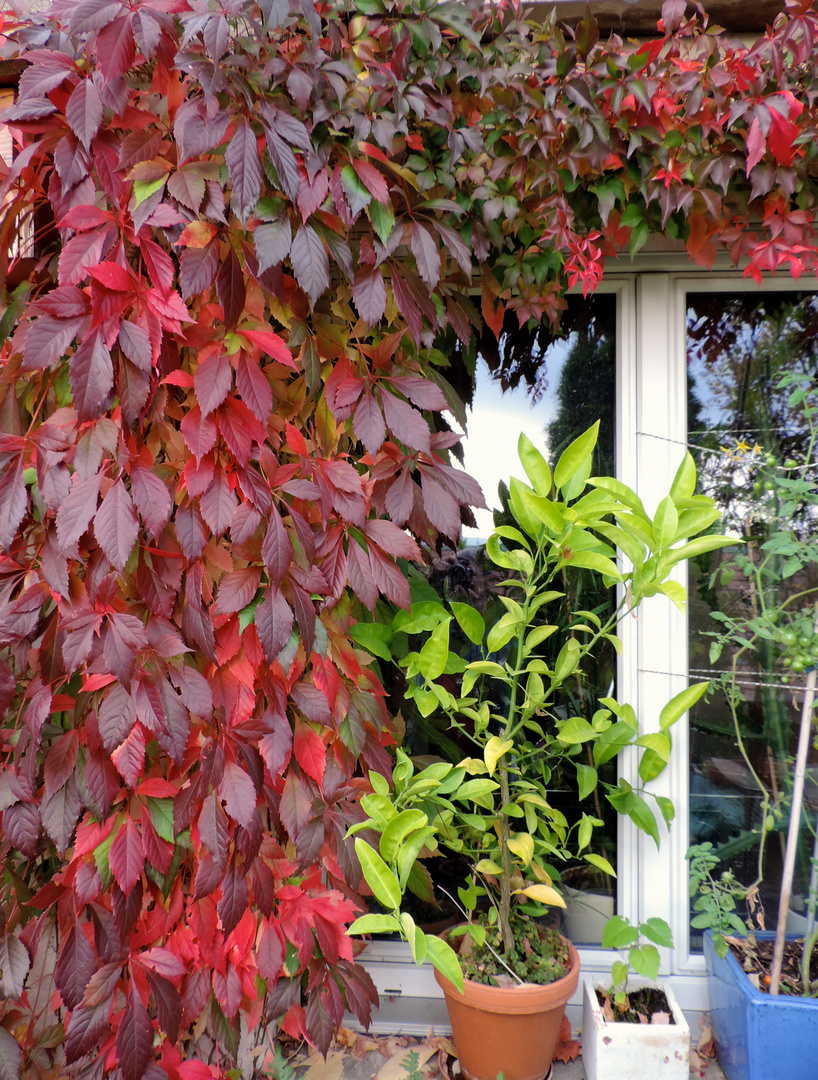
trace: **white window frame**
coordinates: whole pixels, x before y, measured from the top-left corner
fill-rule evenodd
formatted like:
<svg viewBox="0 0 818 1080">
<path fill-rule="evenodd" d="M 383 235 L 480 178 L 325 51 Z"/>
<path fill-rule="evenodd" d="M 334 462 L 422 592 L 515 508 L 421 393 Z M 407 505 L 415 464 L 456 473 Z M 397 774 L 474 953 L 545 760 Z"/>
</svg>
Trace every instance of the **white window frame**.
<svg viewBox="0 0 818 1080">
<path fill-rule="evenodd" d="M 725 263 L 712 271 L 690 267 L 685 254 L 674 250 L 638 257 L 631 270 L 608 271 L 597 292 L 616 294 L 616 475 L 638 492 L 650 513 L 667 492 L 687 446 L 686 293 L 706 289 L 713 292 L 818 291 L 817 285 L 785 276 L 765 279 L 760 287 Z M 671 798 L 677 812 L 671 831 L 660 826 L 660 848 L 625 817 L 618 818 L 617 853 L 617 911 L 635 921 L 654 916 L 664 918 L 673 930 L 674 950 L 661 949 L 660 977 L 669 978 L 681 1006 L 697 1030 L 698 1015 L 708 1007 L 704 957 L 690 949 L 687 849 L 689 845 L 689 735 L 686 715 L 673 727 L 673 753 L 669 767 L 651 786 L 651 791 Z M 636 617 L 627 618 L 619 630 L 624 646 L 618 667 L 619 695 L 635 707 L 641 731 L 656 730 L 661 707 L 688 684 L 688 618 L 662 595 L 645 600 Z M 370 944 L 363 957 L 383 1000 L 373 1019 L 373 1030 L 425 1034 L 431 1024 L 439 1031 L 449 1029 L 444 1002 L 429 965 L 416 969 L 404 942 Z M 566 1010 L 574 1029 L 580 1022 L 582 980 L 609 977 L 613 954 L 599 947 L 579 947 L 582 979 Z M 620 775 L 633 784 L 638 784 L 636 754 L 631 749 L 620 758 Z M 687 585 L 686 568 L 680 567 L 677 580 Z M 513 448 L 509 448 L 509 467 L 513 466 Z"/>
</svg>

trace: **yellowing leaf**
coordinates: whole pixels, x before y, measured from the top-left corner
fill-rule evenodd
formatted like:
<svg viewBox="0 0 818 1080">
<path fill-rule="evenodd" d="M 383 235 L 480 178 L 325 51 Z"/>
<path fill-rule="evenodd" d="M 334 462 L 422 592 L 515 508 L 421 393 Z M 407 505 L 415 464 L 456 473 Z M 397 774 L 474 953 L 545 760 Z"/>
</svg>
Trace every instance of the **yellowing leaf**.
<svg viewBox="0 0 818 1080">
<path fill-rule="evenodd" d="M 488 741 L 484 750 L 484 759 L 490 775 L 492 775 L 500 758 L 512 748 L 514 744 L 512 740 L 504 740 L 496 736 L 492 736 Z"/>
<path fill-rule="evenodd" d="M 565 908 L 565 902 L 561 895 L 552 887 L 542 884 L 529 886 L 518 891 L 530 899 L 543 904 Z"/>
</svg>

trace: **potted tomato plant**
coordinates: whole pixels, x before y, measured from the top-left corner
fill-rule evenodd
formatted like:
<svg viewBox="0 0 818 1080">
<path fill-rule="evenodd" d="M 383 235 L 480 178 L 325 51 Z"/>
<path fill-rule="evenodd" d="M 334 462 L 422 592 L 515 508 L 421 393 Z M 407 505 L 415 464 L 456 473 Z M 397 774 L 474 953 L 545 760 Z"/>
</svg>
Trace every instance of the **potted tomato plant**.
<svg viewBox="0 0 818 1080">
<path fill-rule="evenodd" d="M 659 842 L 656 808 L 669 823 L 673 805 L 644 787 L 664 770 L 672 749 L 671 727 L 703 693 L 705 684 L 688 687 L 665 705 L 652 731 L 639 730 L 633 707 L 612 697 L 602 698 L 590 721 L 556 706 L 564 683 L 607 642 L 619 647 L 616 625 L 647 597 L 661 592 L 681 605 L 685 591 L 668 576 L 686 557 L 728 543 L 724 537 L 698 535 L 718 517 L 711 499 L 695 494 L 695 467 L 687 455 L 670 490 L 651 517 L 633 491 L 612 477 L 590 477 L 598 424 L 579 436 L 563 453 L 553 471 L 525 435 L 519 438 L 519 457 L 530 484 L 514 478 L 509 483 L 509 506 L 514 523 L 497 527 L 485 548 L 491 562 L 508 574 L 500 594 L 506 613 L 489 629 L 477 609 L 465 603 L 423 601 L 362 637 L 382 657 L 393 655 L 406 675 L 407 692 L 423 716 L 442 711 L 453 728 L 474 747 L 474 754 L 456 765 L 440 762 L 415 775 L 410 759 L 400 756 L 392 778 L 373 777 L 374 792 L 361 800 L 368 817 L 355 831 L 371 830 L 355 842 L 366 880 L 385 913 L 365 915 L 350 928 L 352 933 L 396 931 L 408 941 L 418 963 L 428 958 L 444 991 L 463 1072 L 474 1080 L 540 1080 L 549 1068 L 565 1004 L 578 985 L 579 963 L 575 948 L 543 923 L 564 901 L 557 886 L 561 866 L 582 861 L 613 875 L 613 866 L 589 848 L 600 819 L 585 813 L 571 824 L 552 804 L 548 785 L 558 765 L 574 763 L 580 799 L 587 799 L 600 784 L 609 802 Z M 418 855 L 439 846 L 469 858 L 473 877 L 459 893 L 467 921 L 444 940 L 425 935 L 401 907 Z M 549 606 L 563 598 L 569 578 L 578 573 L 597 575 L 619 597 L 605 620 L 589 610 L 576 611 L 562 628 L 548 622 Z M 640 787 L 602 782 L 597 770 L 628 747 L 638 747 Z M 476 659 L 463 658 L 450 648 L 450 627 L 456 623 L 473 645 Z"/>
</svg>

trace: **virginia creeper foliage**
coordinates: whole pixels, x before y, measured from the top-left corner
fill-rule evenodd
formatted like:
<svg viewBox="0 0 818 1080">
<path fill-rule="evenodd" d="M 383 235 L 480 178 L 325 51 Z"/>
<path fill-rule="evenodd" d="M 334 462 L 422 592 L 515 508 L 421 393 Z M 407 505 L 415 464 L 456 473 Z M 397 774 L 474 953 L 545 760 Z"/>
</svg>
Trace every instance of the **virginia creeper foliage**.
<svg viewBox="0 0 818 1080">
<path fill-rule="evenodd" d="M 398 606 L 410 600 L 406 562 L 456 535 L 481 491 L 449 458 L 456 441 L 442 412 L 464 415 L 453 385 L 485 324 L 499 337 L 505 316 L 557 322 L 567 286 L 596 287 L 606 257 L 639 250 L 653 230 L 666 233 L 707 266 L 722 249 L 753 278 L 782 265 L 794 274 L 815 269 L 817 17 L 809 0 L 794 0 L 769 33 L 749 46 L 684 18 L 683 0 L 668 0 L 654 41 L 601 41 L 590 17 L 575 30 L 525 26 L 508 5 L 422 0 L 346 0 L 331 5 L 283 0 L 57 0 L 50 14 L 4 18 L 2 55 L 21 64 L 17 103 L 2 117 L 15 131 L 16 160 L 1 172 L 0 567 L 0 1053 L 2 1076 L 121 1076 L 126 1080 L 254 1074 L 253 1044 L 272 1020 L 325 1050 L 346 1006 L 366 1021 L 375 993 L 343 931 L 362 906 L 360 869 L 345 835 L 372 767 L 389 774 L 388 747 L 396 735 L 378 676 L 350 638 L 350 626 L 382 598 Z"/>
</svg>

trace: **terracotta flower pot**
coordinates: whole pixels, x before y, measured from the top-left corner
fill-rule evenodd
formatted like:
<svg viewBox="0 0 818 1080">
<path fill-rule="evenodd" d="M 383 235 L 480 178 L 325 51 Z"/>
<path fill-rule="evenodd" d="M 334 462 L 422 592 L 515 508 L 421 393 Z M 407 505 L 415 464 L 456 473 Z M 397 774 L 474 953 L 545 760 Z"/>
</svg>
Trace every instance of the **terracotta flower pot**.
<svg viewBox="0 0 818 1080">
<path fill-rule="evenodd" d="M 455 1044 L 463 1073 L 470 1080 L 495 1080 L 501 1072 L 505 1080 L 543 1080 L 550 1068 L 566 1003 L 577 988 L 580 969 L 579 955 L 573 945 L 568 942 L 571 967 L 569 974 L 549 985 L 526 984 L 507 988 L 493 987 L 466 979 L 462 996 L 452 983 L 435 970 L 435 977 L 444 991 Z"/>
</svg>

